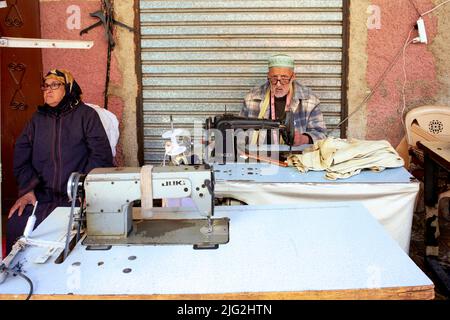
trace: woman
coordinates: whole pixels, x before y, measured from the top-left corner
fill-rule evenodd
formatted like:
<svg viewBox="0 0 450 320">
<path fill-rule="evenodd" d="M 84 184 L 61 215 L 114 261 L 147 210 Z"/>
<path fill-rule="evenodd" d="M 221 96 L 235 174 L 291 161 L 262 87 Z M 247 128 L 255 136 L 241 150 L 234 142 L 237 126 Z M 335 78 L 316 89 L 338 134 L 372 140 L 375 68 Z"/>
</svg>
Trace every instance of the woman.
<svg viewBox="0 0 450 320">
<path fill-rule="evenodd" d="M 36 212 L 36 226 L 40 223 L 58 206 L 71 206 L 66 192 L 68 178 L 72 172 L 88 173 L 92 169 L 99 167 L 113 167 L 112 153 L 108 139 L 99 117 L 96 111 L 81 101 L 81 89 L 68 71 L 55 69 L 48 72 L 41 87 L 45 104 L 39 107 L 16 141 L 14 153 L 14 174 L 18 183 L 19 197 L 9 212 L 7 227 L 7 247 L 5 251 L 9 252 L 13 244 L 23 233 L 27 221 L 32 212 L 34 203 L 39 202 Z"/>
</svg>

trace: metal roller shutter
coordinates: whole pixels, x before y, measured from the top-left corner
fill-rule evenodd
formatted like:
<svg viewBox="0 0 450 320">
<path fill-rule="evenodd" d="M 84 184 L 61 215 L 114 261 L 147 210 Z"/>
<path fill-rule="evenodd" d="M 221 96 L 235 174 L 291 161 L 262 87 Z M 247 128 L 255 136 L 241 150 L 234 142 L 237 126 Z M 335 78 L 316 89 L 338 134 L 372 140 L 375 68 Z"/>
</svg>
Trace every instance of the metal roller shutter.
<svg viewBox="0 0 450 320">
<path fill-rule="evenodd" d="M 207 117 L 229 112 L 238 113 L 245 95 L 251 88 L 266 81 L 267 58 L 274 53 L 287 53 L 296 59 L 296 72 L 299 79 L 317 93 L 321 100 L 321 108 L 331 134 L 338 137 L 341 131 L 333 128 L 341 119 L 341 91 L 343 68 L 343 4 L 345 0 L 280 0 L 276 1 L 226 0 L 194 0 L 190 1 L 174 0 L 159 1 L 140 0 L 140 16 L 142 75 L 144 163 L 160 163 L 164 155 L 162 133 L 170 128 L 169 121 L 171 114 L 176 127 L 193 129 L 195 121 L 202 124 Z"/>
</svg>

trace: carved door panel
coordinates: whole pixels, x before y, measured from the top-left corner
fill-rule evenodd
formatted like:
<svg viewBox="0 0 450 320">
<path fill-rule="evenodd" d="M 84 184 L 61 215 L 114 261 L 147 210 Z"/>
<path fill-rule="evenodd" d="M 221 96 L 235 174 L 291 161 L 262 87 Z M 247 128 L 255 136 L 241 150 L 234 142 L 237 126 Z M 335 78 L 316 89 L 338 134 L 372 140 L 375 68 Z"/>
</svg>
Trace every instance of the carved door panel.
<svg viewBox="0 0 450 320">
<path fill-rule="evenodd" d="M 0 92 L 1 100 L 0 104 L 1 110 L 1 147 L 2 181 L 1 187 L 2 209 L 3 214 L 7 212 L 16 199 L 17 195 L 17 189 L 15 179 L 12 173 L 14 142 L 35 110 L 37 105 L 42 104 L 42 99 L 39 87 L 42 75 L 42 55 L 40 49 L 7 48 L 0 48 L 0 55 L 1 85 Z M 0 36 L 9 37 L 32 38 L 40 38 L 39 0 L 8 0 L 6 8 L 0 9 Z"/>
</svg>

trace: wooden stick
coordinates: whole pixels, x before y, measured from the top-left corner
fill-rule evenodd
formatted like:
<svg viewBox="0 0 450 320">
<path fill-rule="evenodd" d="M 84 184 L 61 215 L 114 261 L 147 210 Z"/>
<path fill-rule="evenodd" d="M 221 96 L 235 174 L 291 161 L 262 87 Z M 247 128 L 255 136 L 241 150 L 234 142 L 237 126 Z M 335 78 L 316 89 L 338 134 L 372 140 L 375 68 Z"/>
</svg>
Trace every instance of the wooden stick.
<svg viewBox="0 0 450 320">
<path fill-rule="evenodd" d="M 239 155 L 246 157 L 260 161 L 269 163 L 277 165 L 283 167 L 288 167 L 288 164 L 285 162 L 281 162 L 281 161 L 266 157 L 262 156 L 260 156 L 244 152 L 243 152 Z"/>
</svg>

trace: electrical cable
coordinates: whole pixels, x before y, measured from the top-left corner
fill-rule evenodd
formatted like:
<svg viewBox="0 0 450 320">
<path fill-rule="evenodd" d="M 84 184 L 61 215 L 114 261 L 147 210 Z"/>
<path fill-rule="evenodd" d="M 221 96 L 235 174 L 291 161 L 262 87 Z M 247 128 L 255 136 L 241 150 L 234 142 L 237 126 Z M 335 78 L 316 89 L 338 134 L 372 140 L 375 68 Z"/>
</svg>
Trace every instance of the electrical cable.
<svg viewBox="0 0 450 320">
<path fill-rule="evenodd" d="M 17 265 L 12 268 L 6 267 L 3 265 L 2 264 L 1 272 L 6 272 L 7 275 L 10 271 L 14 277 L 15 276 L 17 275 L 26 280 L 30 287 L 28 295 L 26 299 L 27 300 L 29 300 L 31 297 L 33 293 L 34 287 L 33 288 L 33 283 L 30 278 L 25 275 L 20 271 L 21 267 L 19 263 Z"/>
<path fill-rule="evenodd" d="M 406 103 L 405 90 L 407 81 L 406 64 L 406 54 L 405 56 L 407 46 L 411 43 L 415 41 L 414 40 L 413 38 L 410 42 L 409 40 L 412 30 L 411 30 L 405 43 L 403 50 L 403 70 L 404 80 L 402 88 L 402 97 L 403 105 L 401 115 L 402 124 L 406 132 L 406 128 L 404 120 L 404 115 L 406 108 Z M 433 9 L 429 10 L 422 14 L 419 13 L 420 17 L 422 17 L 434 11 L 445 4 L 450 2 L 450 0 L 448 0 L 434 7 Z M 418 11 L 417 8 L 412 0 L 409 0 L 411 4 L 415 7 L 416 11 Z"/>
<path fill-rule="evenodd" d="M 364 106 L 367 101 L 372 97 L 384 80 L 389 71 L 391 70 L 401 55 L 404 49 L 403 45 L 398 51 L 389 65 L 385 70 L 378 80 L 374 87 L 358 106 L 357 106 L 355 110 L 351 113 L 344 119 L 336 125 L 333 129 L 334 130 L 338 129 L 341 125 L 347 121 Z M 410 32 L 411 33 L 414 28 L 412 28 Z M 408 37 L 409 38 L 410 37 L 410 33 Z"/>
<path fill-rule="evenodd" d="M 29 300 L 31 297 L 33 293 L 33 284 L 30 278 L 29 278 L 21 272 L 19 271 L 12 271 L 13 273 L 13 275 L 17 275 L 21 277 L 27 281 L 30 287 L 29 293 L 26 299 L 27 300 Z"/>
<path fill-rule="evenodd" d="M 421 14 L 420 16 L 422 16 L 422 17 L 434 11 L 440 7 L 450 2 L 450 0 L 448 0 L 438 5 L 432 9 L 427 11 L 426 12 Z"/>
<path fill-rule="evenodd" d="M 407 46 L 415 40 L 409 40 L 411 36 L 411 34 L 414 29 L 414 28 L 410 30 L 410 31 L 403 47 L 403 71 L 404 79 L 402 89 L 402 99 L 403 105 L 401 113 L 401 118 L 402 124 L 406 132 L 406 128 L 404 120 L 404 113 L 406 109 L 406 104 L 405 89 L 407 81 L 406 64 L 406 54 L 405 56 Z"/>
<path fill-rule="evenodd" d="M 333 130 L 339 129 L 341 125 L 347 121 L 362 108 L 365 104 L 373 95 L 384 80 L 384 79 L 387 74 L 392 68 L 402 52 L 403 52 L 403 56 L 408 43 L 408 39 L 409 41 L 410 34 L 414 28 L 410 32 L 408 38 L 403 47 L 399 50 L 394 58 L 391 63 L 379 79 L 374 87 L 358 106 L 357 106 L 355 110 L 351 113 L 344 119 L 335 126 L 334 125 Z M 425 12 L 421 14 L 420 13 L 414 3 L 415 2 L 408 1 L 412 4 L 420 16 L 423 17 L 429 14 L 437 9 L 442 6 L 450 2 L 450 0 L 448 0 Z M 402 115 L 402 122 L 404 125 L 403 113 L 406 108 L 404 103 Z M 404 71 L 404 75 L 407 73 Z M 403 94 L 403 100 L 404 98 L 404 92 Z M 406 84 L 406 79 L 405 82 Z"/>
</svg>

